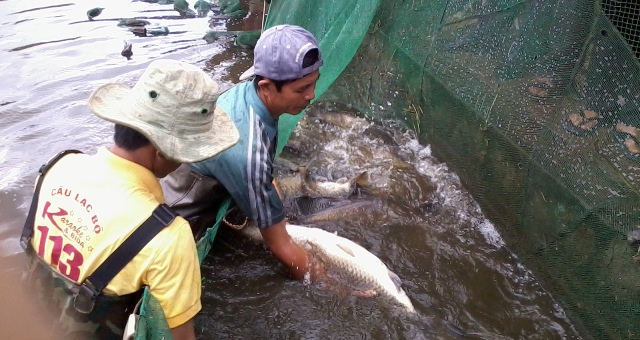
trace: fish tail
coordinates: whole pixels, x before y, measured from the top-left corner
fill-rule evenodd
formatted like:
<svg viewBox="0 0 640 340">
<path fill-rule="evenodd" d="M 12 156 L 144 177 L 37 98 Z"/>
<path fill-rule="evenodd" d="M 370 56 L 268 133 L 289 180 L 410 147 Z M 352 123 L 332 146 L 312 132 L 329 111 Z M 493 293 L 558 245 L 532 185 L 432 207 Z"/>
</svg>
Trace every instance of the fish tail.
<svg viewBox="0 0 640 340">
<path fill-rule="evenodd" d="M 354 181 L 355 185 L 357 185 L 361 187 L 367 186 L 369 182 L 368 172 L 366 171 L 362 172 L 362 173 L 355 177 L 353 181 Z"/>
<path fill-rule="evenodd" d="M 303 181 L 305 181 L 307 176 L 307 166 L 305 165 L 300 165 L 299 167 L 298 165 L 297 172 L 299 173 L 300 179 L 301 177 Z"/>
<path fill-rule="evenodd" d="M 313 190 L 314 186 L 307 179 L 308 172 L 307 171 L 307 166 L 305 165 L 301 165 L 297 168 L 298 176 L 301 180 L 300 187 L 302 194 L 306 194 L 311 190 Z"/>
<path fill-rule="evenodd" d="M 467 339 L 471 336 L 475 334 L 469 333 L 460 327 L 450 322 L 445 322 L 449 332 L 453 335 L 458 338 L 462 338 Z"/>
<path fill-rule="evenodd" d="M 398 290 L 402 290 L 401 285 L 402 287 L 402 281 L 400 277 L 392 271 L 388 269 L 387 268 L 387 273 L 389 276 L 389 277 L 394 284 Z"/>
</svg>

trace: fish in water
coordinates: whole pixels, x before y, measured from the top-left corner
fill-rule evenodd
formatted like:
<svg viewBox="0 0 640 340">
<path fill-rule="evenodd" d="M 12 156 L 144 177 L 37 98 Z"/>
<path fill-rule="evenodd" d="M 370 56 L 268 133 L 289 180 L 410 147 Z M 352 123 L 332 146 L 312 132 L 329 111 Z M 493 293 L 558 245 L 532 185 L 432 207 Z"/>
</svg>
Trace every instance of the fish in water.
<svg viewBox="0 0 640 340">
<path fill-rule="evenodd" d="M 287 224 L 286 229 L 294 242 L 308 251 L 322 261 L 327 269 L 327 273 L 338 275 L 376 295 L 393 301 L 403 307 L 410 312 L 416 312 L 413 304 L 401 286 L 401 279 L 394 273 L 376 256 L 358 244 L 348 239 L 322 229 L 298 225 Z M 262 241 L 260 232 L 256 225 L 244 227 L 241 232 L 252 239 Z"/>
<path fill-rule="evenodd" d="M 284 199 L 297 196 L 322 197 L 331 197 L 335 198 L 346 197 L 354 191 L 357 185 L 362 186 L 366 186 L 368 182 L 368 173 L 365 171 L 349 179 L 341 179 L 337 181 L 320 181 L 311 179 L 307 172 L 307 166 L 300 166 L 296 169 L 293 169 L 293 174 L 281 175 L 276 177 L 276 185 Z"/>
<path fill-rule="evenodd" d="M 283 200 L 288 219 L 292 219 L 298 221 L 299 216 L 305 216 L 313 214 L 317 212 L 326 210 L 344 204 L 343 202 L 349 202 L 349 199 L 331 198 L 322 197 L 318 198 L 314 198 L 306 196 L 301 196 L 290 199 Z M 302 222 L 303 224 L 307 224 L 306 222 Z"/>
<path fill-rule="evenodd" d="M 88 20 L 92 20 L 96 17 L 100 15 L 104 9 L 105 8 L 98 7 L 90 9 L 86 12 L 88 19 Z"/>
<path fill-rule="evenodd" d="M 316 111 L 310 113 L 310 117 L 312 117 L 317 120 L 339 127 L 343 129 L 350 129 L 358 124 L 359 118 L 353 112 L 343 111 Z"/>
<path fill-rule="evenodd" d="M 121 55 L 127 58 L 127 60 L 130 60 L 132 55 L 133 55 L 132 50 L 132 43 L 129 43 L 125 41 L 123 50 L 121 51 Z"/>
<path fill-rule="evenodd" d="M 390 218 L 388 210 L 381 204 L 381 200 L 377 199 L 362 199 L 344 200 L 332 202 L 325 207 L 320 204 L 314 204 L 320 208 L 305 214 L 305 203 L 311 200 L 318 200 L 312 198 L 305 200 L 296 200 L 296 204 L 299 208 L 300 215 L 295 217 L 296 222 L 304 224 L 311 224 L 330 221 L 342 221 L 347 220 L 352 223 L 364 219 L 369 220 L 373 219 L 379 221 Z M 306 205 L 310 205 L 308 202 Z"/>
</svg>

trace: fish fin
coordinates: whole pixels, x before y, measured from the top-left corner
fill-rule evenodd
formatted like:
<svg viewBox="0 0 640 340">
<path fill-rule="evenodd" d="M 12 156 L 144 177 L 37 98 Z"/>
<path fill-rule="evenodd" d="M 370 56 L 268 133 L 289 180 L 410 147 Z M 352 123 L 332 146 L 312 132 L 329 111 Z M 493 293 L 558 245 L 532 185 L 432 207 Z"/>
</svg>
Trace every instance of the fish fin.
<svg viewBox="0 0 640 340">
<path fill-rule="evenodd" d="M 297 171 L 302 179 L 305 180 L 307 175 L 307 166 L 305 165 L 300 165 L 299 167 L 298 165 Z"/>
<path fill-rule="evenodd" d="M 280 166 L 286 169 L 291 172 L 298 172 L 300 166 L 291 161 L 287 159 L 281 157 L 277 159 L 277 163 L 273 165 L 278 166 Z"/>
<path fill-rule="evenodd" d="M 355 257 L 355 254 L 353 252 L 347 245 L 341 244 L 338 243 L 337 246 L 346 253 L 353 257 Z"/>
<path fill-rule="evenodd" d="M 392 271 L 388 269 L 387 269 L 389 277 L 398 289 L 401 289 L 402 283 L 402 281 L 400 277 Z"/>
<path fill-rule="evenodd" d="M 354 178 L 354 183 L 359 186 L 364 186 L 368 185 L 369 180 L 367 171 L 363 171 L 363 172 Z"/>
<path fill-rule="evenodd" d="M 369 290 L 353 290 L 351 294 L 354 296 L 364 298 L 370 298 L 374 297 L 378 295 L 378 293 L 376 290 L 372 289 L 367 289 Z"/>
<path fill-rule="evenodd" d="M 297 169 L 298 176 L 301 180 L 301 184 L 300 188 L 302 195 L 307 195 L 307 194 L 311 189 L 312 191 L 312 186 L 310 186 L 310 182 L 306 179 L 309 175 L 306 165 L 299 165 Z"/>
</svg>

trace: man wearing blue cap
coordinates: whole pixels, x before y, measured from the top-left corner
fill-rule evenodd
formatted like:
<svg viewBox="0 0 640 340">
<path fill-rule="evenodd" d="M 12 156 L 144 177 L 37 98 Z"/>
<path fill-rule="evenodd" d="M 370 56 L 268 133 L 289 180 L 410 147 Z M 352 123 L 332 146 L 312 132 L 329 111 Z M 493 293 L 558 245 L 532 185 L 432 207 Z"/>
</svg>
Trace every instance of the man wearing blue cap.
<svg viewBox="0 0 640 340">
<path fill-rule="evenodd" d="M 218 182 L 229 193 L 243 214 L 260 228 L 265 243 L 280 262 L 286 267 L 293 278 L 300 279 L 310 272 L 312 280 L 321 273 L 323 266 L 312 259 L 305 250 L 293 242 L 286 229 L 285 210 L 273 181 L 273 165 L 276 149 L 278 118 L 285 113 L 296 115 L 306 108 L 314 97 L 315 85 L 320 75 L 319 70 L 323 63 L 317 42 L 313 35 L 302 27 L 291 25 L 279 25 L 264 31 L 254 48 L 254 65 L 241 76 L 241 80 L 254 79 L 238 84 L 220 96 L 216 107 L 227 113 L 233 120 L 240 133 L 240 141 L 235 146 L 216 156 L 200 162 L 183 166 L 161 181 L 167 202 L 175 209 L 194 223 L 210 227 L 202 217 L 216 210 L 221 198 Z"/>
</svg>

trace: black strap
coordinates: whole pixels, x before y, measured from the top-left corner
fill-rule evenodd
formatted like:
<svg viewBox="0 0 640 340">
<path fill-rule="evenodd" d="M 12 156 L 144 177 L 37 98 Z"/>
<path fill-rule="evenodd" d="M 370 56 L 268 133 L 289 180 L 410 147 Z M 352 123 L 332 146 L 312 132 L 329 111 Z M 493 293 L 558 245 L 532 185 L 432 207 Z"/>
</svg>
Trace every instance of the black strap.
<svg viewBox="0 0 640 340">
<path fill-rule="evenodd" d="M 163 229 L 170 224 L 178 216 L 177 212 L 165 204 L 160 204 L 154 210 L 151 216 L 144 221 L 81 285 L 80 290 L 75 298 L 74 304 L 76 309 L 81 312 L 88 313 L 92 310 L 96 299 L 101 292 L 117 273 L 138 254 L 141 249 Z"/>
<path fill-rule="evenodd" d="M 163 229 L 170 224 L 178 215 L 176 212 L 165 204 L 160 204 L 154 210 L 151 216 L 140 225 L 87 279 L 95 287 L 97 291 L 101 291 L 121 269 L 135 257 L 143 247 Z"/>
<path fill-rule="evenodd" d="M 96 299 L 111 280 L 125 266 L 165 227 L 172 223 L 178 214 L 166 204 L 159 204 L 153 211 L 151 215 L 105 260 L 100 265 L 91 275 L 85 279 L 74 299 L 73 303 L 76 310 L 86 314 L 90 313 L 95 305 Z"/>
<path fill-rule="evenodd" d="M 72 153 L 82 153 L 81 151 L 75 150 L 64 150 L 53 157 L 40 167 L 37 182 L 35 187 L 31 204 L 23 229 L 20 241 L 21 246 L 25 251 L 29 252 L 33 249 L 29 245 L 34 232 L 35 216 L 39 200 L 39 195 L 45 173 L 58 161 L 66 155 Z"/>
</svg>

